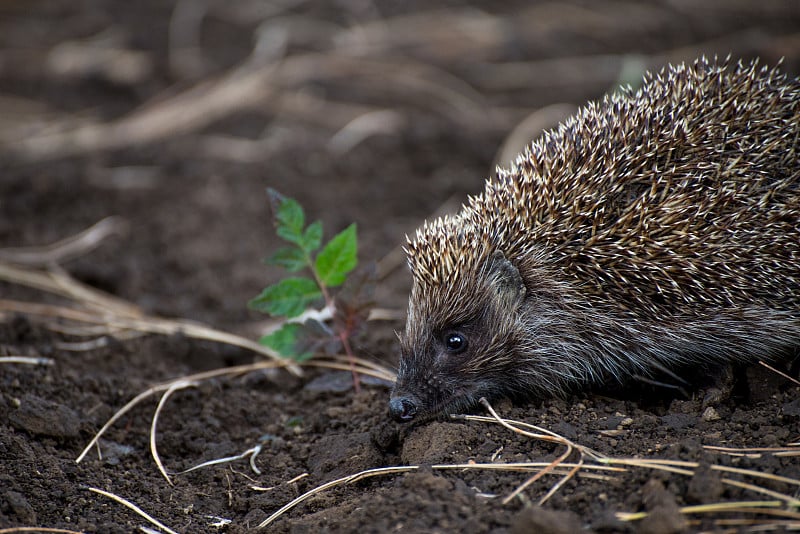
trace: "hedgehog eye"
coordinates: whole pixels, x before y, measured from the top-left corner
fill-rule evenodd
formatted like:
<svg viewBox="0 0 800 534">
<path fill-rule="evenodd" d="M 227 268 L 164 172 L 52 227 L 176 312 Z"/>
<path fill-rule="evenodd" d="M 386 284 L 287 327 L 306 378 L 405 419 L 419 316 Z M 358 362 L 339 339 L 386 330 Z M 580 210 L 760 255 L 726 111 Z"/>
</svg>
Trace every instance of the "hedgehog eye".
<svg viewBox="0 0 800 534">
<path fill-rule="evenodd" d="M 464 335 L 459 332 L 450 332 L 444 335 L 444 344 L 446 348 L 450 353 L 457 354 L 463 352 L 467 347 L 467 339 Z"/>
</svg>

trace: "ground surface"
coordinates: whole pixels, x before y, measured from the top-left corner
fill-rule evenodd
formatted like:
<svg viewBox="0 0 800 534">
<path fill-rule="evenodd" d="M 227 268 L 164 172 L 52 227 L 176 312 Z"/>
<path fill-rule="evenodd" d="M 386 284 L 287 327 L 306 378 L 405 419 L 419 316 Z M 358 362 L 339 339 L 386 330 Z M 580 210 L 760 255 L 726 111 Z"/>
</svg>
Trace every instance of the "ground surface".
<svg viewBox="0 0 800 534">
<path fill-rule="evenodd" d="M 255 339 L 265 321 L 244 304 L 281 274 L 260 262 L 275 247 L 264 190 L 268 185 L 296 198 L 333 233 L 355 220 L 359 227 L 362 262 L 382 260 L 376 304 L 399 313 L 398 320 L 373 322 L 355 350 L 361 357 L 392 367 L 399 358 L 394 331 L 400 329 L 410 280 L 396 252 L 405 235 L 454 197 L 457 203 L 480 189 L 506 136 L 531 113 L 550 104 L 583 104 L 623 81 L 636 82 L 644 69 L 709 53 L 784 62 L 787 72 L 800 73 L 800 6 L 782 1 L 497 3 L 304 2 L 239 2 L 2 2 L 0 14 L 0 247 L 44 245 L 74 235 L 107 216 L 119 216 L 127 229 L 59 265 L 78 280 L 138 305 L 145 314 L 190 319 Z M 553 460 L 565 449 L 484 422 L 440 421 L 405 429 L 386 420 L 387 386 L 367 385 L 355 394 L 347 377 L 311 369 L 298 379 L 281 370 L 213 380 L 174 393 L 163 409 L 158 426 L 158 447 L 167 470 L 173 473 L 207 460 L 235 455 L 261 443 L 254 473 L 245 459 L 176 476 L 171 486 L 159 473 L 147 447 L 155 400 L 151 397 L 115 423 L 81 464 L 74 460 L 103 423 L 122 405 L 153 384 L 201 371 L 258 360 L 244 349 L 174 335 L 108 339 L 55 330 L 52 318 L 11 312 L 5 299 L 0 324 L 0 356 L 43 356 L 55 365 L 0 364 L 0 527 L 41 526 L 92 532 L 132 532 L 146 520 L 87 487 L 99 488 L 129 499 L 177 532 L 244 532 L 300 494 L 330 480 L 379 466 L 426 465 L 414 473 L 387 475 L 322 492 L 279 518 L 270 528 L 282 532 L 568 532 L 580 527 L 609 531 L 724 529 L 718 519 L 762 517 L 740 511 L 692 516 L 689 527 L 676 512 L 678 506 L 724 501 L 771 500 L 776 497 L 722 483 L 728 477 L 796 496 L 797 485 L 720 472 L 711 465 L 732 466 L 800 478 L 798 457 L 735 457 L 702 449 L 704 445 L 775 448 L 799 439 L 800 392 L 786 380 L 762 368 L 748 369 L 737 393 L 709 413 L 698 400 L 650 392 L 611 397 L 595 394 L 518 406 L 503 401 L 495 407 L 505 416 L 542 426 L 607 456 L 699 461 L 694 477 L 636 467 L 609 480 L 573 477 L 540 508 L 534 505 L 559 478 L 547 475 L 505 506 L 499 502 L 529 476 L 522 472 L 432 469 L 431 465 Z M 0 298 L 61 305 L 65 300 L 15 284 L 0 282 Z M 623 525 L 613 513 L 650 511 L 649 519 Z M 535 132 L 548 122 L 537 114 L 529 131 Z"/>
</svg>

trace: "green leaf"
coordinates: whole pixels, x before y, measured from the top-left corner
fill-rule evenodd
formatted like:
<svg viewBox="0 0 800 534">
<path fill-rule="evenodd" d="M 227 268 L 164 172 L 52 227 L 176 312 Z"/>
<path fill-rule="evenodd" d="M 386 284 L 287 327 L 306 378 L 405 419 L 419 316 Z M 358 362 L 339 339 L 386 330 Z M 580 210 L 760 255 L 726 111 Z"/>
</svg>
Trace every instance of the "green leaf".
<svg viewBox="0 0 800 534">
<path fill-rule="evenodd" d="M 341 285 L 344 281 L 347 274 L 357 265 L 357 246 L 356 225 L 352 224 L 328 242 L 316 258 L 315 267 L 319 278 L 323 284 L 329 287 Z"/>
<path fill-rule="evenodd" d="M 315 281 L 307 278 L 294 277 L 283 280 L 277 284 L 265 288 L 259 296 L 249 302 L 249 306 L 253 309 L 273 315 L 285 316 L 291 318 L 299 315 L 313 302 L 321 298 L 322 294 Z"/>
<path fill-rule="evenodd" d="M 300 246 L 308 253 L 315 251 L 320 247 L 323 233 L 322 224 L 320 221 L 316 221 L 307 227 L 303 235 L 303 244 Z"/>
<path fill-rule="evenodd" d="M 278 250 L 270 257 L 266 261 L 270 264 L 279 266 L 291 272 L 295 272 L 300 270 L 307 266 L 307 258 L 303 250 L 293 247 L 286 247 Z"/>
<path fill-rule="evenodd" d="M 303 228 L 305 224 L 305 216 L 302 208 L 298 202 L 290 198 L 283 195 L 272 188 L 268 188 L 268 193 L 273 210 L 276 229 L 276 234 L 280 237 L 288 241 L 296 244 L 302 247 L 303 232 Z"/>
<path fill-rule="evenodd" d="M 284 357 L 293 359 L 297 361 L 303 361 L 308 359 L 312 356 L 311 352 L 298 354 L 297 351 L 297 337 L 302 325 L 294 323 L 287 323 L 277 330 L 260 338 L 259 343 L 274 350 Z"/>
</svg>

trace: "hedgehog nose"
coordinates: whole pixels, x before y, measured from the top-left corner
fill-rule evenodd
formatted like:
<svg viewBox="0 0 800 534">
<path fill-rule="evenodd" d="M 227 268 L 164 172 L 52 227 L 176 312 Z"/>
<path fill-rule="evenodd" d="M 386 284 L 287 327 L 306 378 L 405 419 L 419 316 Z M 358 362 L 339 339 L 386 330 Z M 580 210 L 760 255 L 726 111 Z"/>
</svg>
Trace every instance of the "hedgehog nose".
<svg viewBox="0 0 800 534">
<path fill-rule="evenodd" d="M 414 402 L 410 399 L 406 397 L 399 397 L 397 398 L 391 398 L 389 402 L 389 412 L 394 419 L 399 422 L 407 422 L 414 418 L 417 412 L 417 408 Z"/>
</svg>

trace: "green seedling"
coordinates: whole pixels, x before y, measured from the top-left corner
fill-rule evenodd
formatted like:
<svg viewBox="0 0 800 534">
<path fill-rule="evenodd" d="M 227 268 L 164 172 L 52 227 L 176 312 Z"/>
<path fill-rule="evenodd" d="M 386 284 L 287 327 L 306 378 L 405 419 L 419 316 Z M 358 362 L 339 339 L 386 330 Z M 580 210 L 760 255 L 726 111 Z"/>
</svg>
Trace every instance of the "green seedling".
<svg viewBox="0 0 800 534">
<path fill-rule="evenodd" d="M 305 361 L 316 353 L 331 354 L 339 353 L 343 348 L 351 359 L 350 339 L 361 331 L 369 311 L 374 280 L 374 268 L 353 272 L 357 265 L 357 238 L 356 225 L 352 224 L 336 235 L 323 246 L 323 227 L 319 220 L 306 226 L 304 211 L 298 202 L 268 188 L 268 193 L 277 235 L 290 245 L 278 250 L 265 261 L 270 264 L 282 267 L 290 273 L 308 272 L 310 276 L 290 276 L 264 289 L 259 296 L 248 302 L 251 309 L 287 319 L 281 328 L 261 338 L 258 342 L 273 349 L 283 356 L 298 361 Z M 316 306 L 321 304 L 330 314 L 330 321 L 323 321 L 313 317 Z"/>
</svg>

